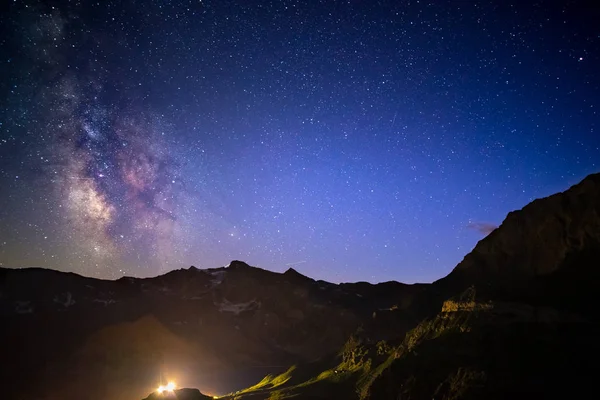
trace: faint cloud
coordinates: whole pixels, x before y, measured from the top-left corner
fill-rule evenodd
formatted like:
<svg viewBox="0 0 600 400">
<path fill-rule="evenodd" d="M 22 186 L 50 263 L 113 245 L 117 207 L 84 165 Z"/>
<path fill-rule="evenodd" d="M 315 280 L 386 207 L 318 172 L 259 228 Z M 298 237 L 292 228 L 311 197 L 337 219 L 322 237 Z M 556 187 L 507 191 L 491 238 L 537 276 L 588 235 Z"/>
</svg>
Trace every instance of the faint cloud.
<svg viewBox="0 0 600 400">
<path fill-rule="evenodd" d="M 474 230 L 485 236 L 489 235 L 491 232 L 498 228 L 498 226 L 494 224 L 485 222 L 471 222 L 466 226 L 469 230 L 470 229 Z"/>
</svg>

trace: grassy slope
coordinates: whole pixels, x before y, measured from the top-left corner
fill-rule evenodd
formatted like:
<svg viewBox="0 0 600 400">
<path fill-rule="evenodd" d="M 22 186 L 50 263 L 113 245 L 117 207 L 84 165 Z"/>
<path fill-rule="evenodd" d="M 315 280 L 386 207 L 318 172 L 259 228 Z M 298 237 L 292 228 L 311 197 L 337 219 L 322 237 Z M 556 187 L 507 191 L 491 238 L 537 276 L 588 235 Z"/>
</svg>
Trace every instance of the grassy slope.
<svg viewBox="0 0 600 400">
<path fill-rule="evenodd" d="M 351 337 L 338 356 L 325 362 L 290 369 L 280 376 L 266 378 L 258 385 L 235 394 L 227 399 L 302 399 L 333 398 L 356 399 L 421 398 L 454 399 L 519 397 L 525 393 L 552 398 L 558 395 L 571 397 L 575 394 L 589 389 L 594 380 L 590 366 L 600 351 L 596 339 L 600 331 L 599 324 L 581 320 L 566 320 L 558 315 L 549 319 L 527 314 L 528 307 L 499 311 L 500 307 L 492 304 L 476 304 L 474 291 L 468 290 L 457 301 L 446 302 L 442 311 L 432 319 L 424 321 L 407 333 L 402 342 L 392 347 L 383 343 L 367 346 L 356 336 Z"/>
</svg>

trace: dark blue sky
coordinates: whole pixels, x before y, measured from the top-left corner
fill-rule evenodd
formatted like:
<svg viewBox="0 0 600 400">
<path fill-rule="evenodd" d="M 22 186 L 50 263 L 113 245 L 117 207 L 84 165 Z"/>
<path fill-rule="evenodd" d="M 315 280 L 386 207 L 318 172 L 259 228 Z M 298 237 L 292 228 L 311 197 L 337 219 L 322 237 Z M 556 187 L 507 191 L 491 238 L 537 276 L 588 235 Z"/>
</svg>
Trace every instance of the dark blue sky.
<svg viewBox="0 0 600 400">
<path fill-rule="evenodd" d="M 310 277 L 332 281 L 432 281 L 445 275 L 509 212 L 535 199 L 565 189 L 600 168 L 600 136 L 597 125 L 600 102 L 600 13 L 589 2 L 575 1 L 283 1 L 127 1 L 57 2 L 17 1 L 2 7 L 0 45 L 0 263 L 4 266 L 44 266 L 98 277 L 147 276 L 186 266 L 215 267 L 236 259 L 279 272 L 291 266 Z"/>
</svg>

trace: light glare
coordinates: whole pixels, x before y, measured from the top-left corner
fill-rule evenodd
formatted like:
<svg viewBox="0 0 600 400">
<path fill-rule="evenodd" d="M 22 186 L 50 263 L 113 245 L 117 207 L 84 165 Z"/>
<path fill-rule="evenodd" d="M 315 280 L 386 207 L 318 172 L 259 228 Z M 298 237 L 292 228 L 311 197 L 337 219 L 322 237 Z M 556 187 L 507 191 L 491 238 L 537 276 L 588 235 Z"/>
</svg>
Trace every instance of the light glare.
<svg viewBox="0 0 600 400">
<path fill-rule="evenodd" d="M 157 393 L 161 394 L 166 391 L 171 392 L 173 392 L 176 387 L 175 383 L 171 381 L 166 385 L 160 385 L 157 389 Z"/>
</svg>

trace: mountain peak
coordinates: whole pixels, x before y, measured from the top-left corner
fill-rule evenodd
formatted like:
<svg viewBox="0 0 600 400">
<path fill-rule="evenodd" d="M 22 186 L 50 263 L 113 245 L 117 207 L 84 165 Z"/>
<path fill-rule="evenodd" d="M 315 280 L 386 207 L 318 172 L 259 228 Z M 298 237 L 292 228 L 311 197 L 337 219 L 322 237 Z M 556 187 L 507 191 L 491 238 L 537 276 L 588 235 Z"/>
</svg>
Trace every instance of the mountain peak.
<svg viewBox="0 0 600 400">
<path fill-rule="evenodd" d="M 291 268 L 289 268 L 283 273 L 286 274 L 301 274 L 293 268 L 289 267 Z"/>
<path fill-rule="evenodd" d="M 300 273 L 296 270 L 290 267 L 285 271 L 283 275 L 290 279 L 298 280 L 313 281 L 313 279 Z"/>
<path fill-rule="evenodd" d="M 588 181 L 592 181 L 598 184 L 600 184 L 600 172 L 596 173 L 594 173 L 587 176 L 582 180 L 582 183 Z"/>
<path fill-rule="evenodd" d="M 229 269 L 247 269 L 252 268 L 250 265 L 242 261 L 236 260 L 232 260 L 227 267 Z"/>
</svg>

